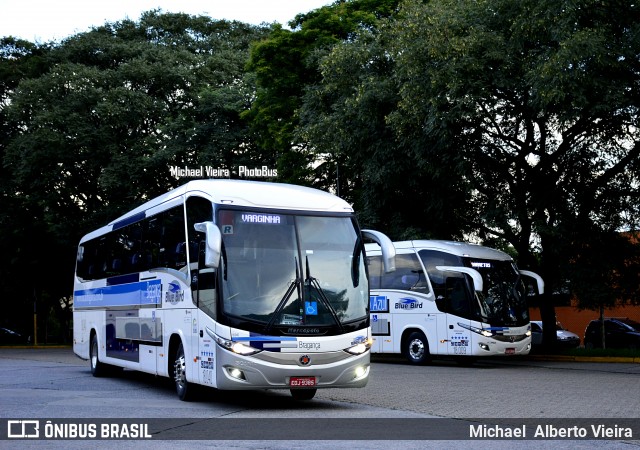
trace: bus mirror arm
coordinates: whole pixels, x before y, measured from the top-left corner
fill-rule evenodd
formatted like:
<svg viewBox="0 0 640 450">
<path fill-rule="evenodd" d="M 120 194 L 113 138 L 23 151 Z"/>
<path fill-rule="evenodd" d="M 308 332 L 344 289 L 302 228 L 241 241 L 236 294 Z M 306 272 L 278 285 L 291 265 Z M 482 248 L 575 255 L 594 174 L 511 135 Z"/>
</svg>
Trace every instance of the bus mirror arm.
<svg viewBox="0 0 640 450">
<path fill-rule="evenodd" d="M 222 238 L 219 228 L 212 222 L 202 222 L 194 224 L 195 231 L 205 233 L 205 258 L 204 265 L 211 268 L 218 269 L 221 254 Z"/>
<path fill-rule="evenodd" d="M 529 277 L 533 278 L 536 281 L 538 290 L 538 294 L 540 295 L 544 294 L 544 282 L 542 278 L 537 274 L 533 272 L 525 270 L 519 270 L 520 274 Z"/>
<path fill-rule="evenodd" d="M 474 284 L 474 288 L 476 292 L 483 292 L 483 280 L 481 274 L 477 270 L 470 268 L 466 267 L 450 266 L 436 266 L 436 269 L 440 271 L 444 271 L 464 273 L 470 275 L 472 279 Z"/>
<path fill-rule="evenodd" d="M 366 230 L 362 229 L 361 233 L 363 237 L 374 241 L 381 247 L 382 259 L 385 273 L 389 273 L 395 271 L 395 259 L 396 251 L 392 241 L 383 233 L 373 230 Z"/>
</svg>

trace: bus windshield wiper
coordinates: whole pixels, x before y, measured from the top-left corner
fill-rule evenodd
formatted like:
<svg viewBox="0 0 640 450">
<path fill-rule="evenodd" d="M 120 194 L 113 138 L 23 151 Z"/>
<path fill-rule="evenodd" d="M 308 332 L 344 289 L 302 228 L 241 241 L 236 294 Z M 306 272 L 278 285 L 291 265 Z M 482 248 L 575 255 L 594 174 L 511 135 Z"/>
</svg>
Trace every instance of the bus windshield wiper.
<svg viewBox="0 0 640 450">
<path fill-rule="evenodd" d="M 275 309 L 271 318 L 267 324 L 264 330 L 264 334 L 268 334 L 269 330 L 272 328 L 285 306 L 287 302 L 296 288 L 300 299 L 300 292 L 302 281 L 299 268 L 297 261 L 297 258 L 294 257 L 294 262 L 296 270 L 296 278 L 288 286 L 287 290 Z"/>
<path fill-rule="evenodd" d="M 328 310 L 339 328 L 341 332 L 344 332 L 344 328 L 338 316 L 336 311 L 326 296 L 324 291 L 316 278 L 312 277 L 310 273 L 308 255 L 306 258 L 306 270 L 307 276 L 305 280 L 305 284 L 309 283 L 309 286 L 313 286 L 315 290 L 319 293 L 319 297 L 321 301 L 325 306 Z"/>
</svg>

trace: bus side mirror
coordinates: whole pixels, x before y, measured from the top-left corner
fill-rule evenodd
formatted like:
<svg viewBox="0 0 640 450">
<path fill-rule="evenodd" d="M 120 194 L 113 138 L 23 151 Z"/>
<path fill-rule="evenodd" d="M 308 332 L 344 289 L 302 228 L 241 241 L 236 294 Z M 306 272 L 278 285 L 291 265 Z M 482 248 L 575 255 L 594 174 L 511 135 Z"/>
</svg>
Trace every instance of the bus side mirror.
<svg viewBox="0 0 640 450">
<path fill-rule="evenodd" d="M 219 265 L 221 252 L 222 240 L 221 233 L 218 227 L 212 222 L 203 222 L 194 224 L 195 231 L 205 233 L 205 258 L 204 265 L 207 267 L 217 269 Z"/>
<path fill-rule="evenodd" d="M 533 272 L 524 270 L 519 270 L 520 274 L 534 279 L 535 280 L 537 284 L 538 294 L 540 295 L 544 294 L 544 282 L 542 278 L 537 274 Z"/>
<path fill-rule="evenodd" d="M 440 271 L 445 271 L 463 273 L 470 275 L 473 281 L 474 287 L 475 292 L 482 292 L 484 288 L 483 287 L 483 280 L 481 274 L 477 270 L 470 268 L 466 267 L 450 266 L 436 266 L 436 269 Z"/>
<path fill-rule="evenodd" d="M 395 262 L 396 251 L 392 241 L 383 233 L 373 230 L 360 230 L 363 237 L 373 240 L 380 246 L 381 250 L 383 265 L 385 273 L 396 271 Z"/>
</svg>

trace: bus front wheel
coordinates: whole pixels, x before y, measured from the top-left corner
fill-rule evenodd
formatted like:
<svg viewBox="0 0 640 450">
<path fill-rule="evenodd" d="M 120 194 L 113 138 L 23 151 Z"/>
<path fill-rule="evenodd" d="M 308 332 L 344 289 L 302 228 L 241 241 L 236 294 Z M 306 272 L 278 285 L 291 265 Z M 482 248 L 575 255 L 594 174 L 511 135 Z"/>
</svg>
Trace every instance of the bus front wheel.
<svg viewBox="0 0 640 450">
<path fill-rule="evenodd" d="M 100 377 L 104 375 L 106 371 L 106 366 L 99 360 L 98 351 L 98 342 L 97 335 L 93 334 L 91 339 L 90 350 L 90 364 L 91 372 L 94 377 Z"/>
<path fill-rule="evenodd" d="M 403 350 L 404 355 L 410 363 L 418 365 L 424 364 L 428 362 L 430 357 L 429 351 L 428 342 L 424 334 L 418 330 L 410 333 L 405 342 Z"/>
<path fill-rule="evenodd" d="M 174 380 L 177 394 L 180 400 L 189 401 L 192 397 L 192 392 L 195 387 L 188 382 L 186 378 L 186 362 L 184 350 L 182 343 L 180 343 L 176 353 L 174 365 Z"/>
</svg>

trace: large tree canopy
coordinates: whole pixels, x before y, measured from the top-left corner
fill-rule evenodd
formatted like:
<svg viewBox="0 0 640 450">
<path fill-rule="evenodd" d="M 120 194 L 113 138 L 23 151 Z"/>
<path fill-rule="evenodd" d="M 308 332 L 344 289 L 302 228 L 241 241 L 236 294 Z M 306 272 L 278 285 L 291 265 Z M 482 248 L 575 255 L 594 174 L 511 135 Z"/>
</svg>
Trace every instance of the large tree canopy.
<svg viewBox="0 0 640 450">
<path fill-rule="evenodd" d="M 490 0 L 471 2 L 440 0 L 427 3 L 406 0 L 399 25 L 394 28 L 394 50 L 401 101 L 392 122 L 419 142 L 424 142 L 424 159 L 433 151 L 459 152 L 466 161 L 461 174 L 471 183 L 473 198 L 463 219 L 473 224 L 479 236 L 498 236 L 513 244 L 524 264 L 536 264 L 531 250 L 538 246 L 542 253 L 543 273 L 552 286 L 558 285 L 558 261 L 579 257 L 590 241 L 616 240 L 620 230 L 639 226 L 638 203 L 640 184 L 640 54 L 640 7 L 632 2 L 556 1 L 526 1 Z M 441 136 L 440 145 L 432 146 L 434 136 Z"/>
<path fill-rule="evenodd" d="M 632 2 L 480 0 L 475 2 L 404 0 L 399 11 L 379 32 L 367 30 L 337 46 L 322 61 L 322 80 L 306 92 L 302 128 L 311 145 L 340 156 L 359 188 L 374 200 L 367 205 L 380 206 L 377 216 L 402 214 L 404 226 L 446 236 L 424 216 L 401 207 L 404 199 L 412 199 L 415 211 L 427 203 L 436 219 L 451 225 L 447 229 L 467 232 L 494 246 L 512 245 L 522 266 L 541 271 L 550 290 L 559 290 L 569 277 L 584 306 L 612 303 L 618 299 L 639 302 L 637 246 L 619 232 L 637 228 L 640 222 L 640 133 L 639 129 L 640 85 L 640 7 Z M 602 289 L 593 290 L 585 282 L 593 272 L 601 274 Z M 545 320 L 554 320 L 548 300 L 543 306 Z M 384 201 L 388 192 L 396 202 Z M 394 178 L 392 173 L 407 175 Z"/>
<path fill-rule="evenodd" d="M 466 207 L 467 183 L 450 169 L 455 163 L 455 158 L 425 158 L 421 149 L 411 138 L 395 131 L 388 119 L 401 100 L 395 80 L 396 64 L 388 50 L 389 42 L 379 30 L 364 30 L 359 33 L 357 39 L 337 44 L 321 63 L 322 82 L 307 88 L 299 115 L 300 125 L 297 130 L 300 141 L 309 142 L 317 160 L 322 161 L 318 173 L 325 175 L 324 186 L 336 188 L 340 195 L 352 200 L 364 225 L 383 230 L 395 239 L 430 238 L 462 238 L 465 224 L 458 220 L 455 211 Z"/>
<path fill-rule="evenodd" d="M 145 199 L 179 184 L 168 167 L 209 165 L 231 169 L 240 165 L 278 166 L 278 180 L 330 189 L 354 204 L 363 225 L 380 229 L 395 238 L 475 238 L 492 246 L 513 250 L 522 267 L 540 271 L 552 292 L 569 285 L 584 307 L 593 308 L 619 301 L 640 302 L 638 245 L 633 233 L 640 224 L 640 6 L 629 0 L 606 2 L 591 0 L 475 0 L 340 0 L 294 19 L 290 31 L 276 24 L 268 28 L 177 14 L 145 13 L 138 23 L 128 20 L 105 25 L 58 43 L 38 45 L 5 37 L 0 46 L 0 128 L 1 176 L 0 249 L 12 258 L 0 261 L 2 272 L 16 283 L 2 288 L 5 295 L 42 298 L 44 291 L 52 300 L 68 295 L 78 237 Z M 553 320 L 553 308 L 544 308 L 545 321 Z"/>
<path fill-rule="evenodd" d="M 213 164 L 224 169 L 248 161 L 243 155 L 253 148 L 246 126 L 239 120 L 239 112 L 249 107 L 254 88 L 243 75 L 249 43 L 260 37 L 261 30 L 240 23 L 216 22 L 208 18 L 150 12 L 144 15 L 138 23 L 127 21 L 111 24 L 72 37 L 50 52 L 50 69 L 40 77 L 22 80 L 6 110 L 19 132 L 6 147 L 5 163 L 11 168 L 19 192 L 33 200 L 39 200 L 49 205 L 50 223 L 62 224 L 76 209 L 89 214 L 100 211 L 110 217 L 145 196 L 163 192 L 177 183 L 170 175 L 169 166 Z"/>
<path fill-rule="evenodd" d="M 256 43 L 252 48 L 248 68 L 256 74 L 258 90 L 256 98 L 246 115 L 257 135 L 259 144 L 278 158 L 278 173 L 281 180 L 314 185 L 322 188 L 335 187 L 326 183 L 327 173 L 316 167 L 316 152 L 295 132 L 299 122 L 299 111 L 302 105 L 305 90 L 320 81 L 319 59 L 338 43 L 352 38 L 360 30 L 375 29 L 379 20 L 394 13 L 399 0 L 337 0 L 332 4 L 298 16 L 289 24 L 294 30 L 285 29 L 279 26 L 274 28 L 268 38 Z"/>
<path fill-rule="evenodd" d="M 628 291 L 629 283 L 608 283 L 608 293 L 585 284 L 584 268 L 573 265 L 589 254 L 589 271 L 598 271 L 610 277 L 622 270 L 637 281 L 638 259 L 629 259 L 630 251 L 615 254 L 612 250 L 630 242 L 620 238 L 619 230 L 637 227 L 640 180 L 640 57 L 640 7 L 632 2 L 486 0 L 474 2 L 406 0 L 395 34 L 393 54 L 397 56 L 399 89 L 402 99 L 392 122 L 419 142 L 424 141 L 424 158 L 429 159 L 432 151 L 460 152 L 465 162 L 465 174 L 474 194 L 463 220 L 473 223 L 479 236 L 499 236 L 515 246 L 522 264 L 532 266 L 536 263 L 532 250 L 537 247 L 541 254 L 541 272 L 551 290 L 558 288 L 569 275 L 584 305 L 609 304 L 620 298 L 639 302 L 638 289 Z M 542 305 L 543 318 L 550 322 L 555 320 L 548 302 Z M 434 136 L 439 137 L 439 145 L 431 146 Z M 591 250 L 597 243 L 599 252 Z"/>
<path fill-rule="evenodd" d="M 12 229 L 13 236 L 2 235 L 2 245 L 15 259 L 2 262 L 5 276 L 14 276 L 38 294 L 44 288 L 54 301 L 68 294 L 78 238 L 82 235 L 143 201 L 182 183 L 170 173 L 170 166 L 195 167 L 202 165 L 231 169 L 257 161 L 269 164 L 269 157 L 258 152 L 247 126 L 240 117 L 241 111 L 248 109 L 255 91 L 252 78 L 244 72 L 250 43 L 263 37 L 267 29 L 236 22 L 215 21 L 207 17 L 148 12 L 137 22 L 127 20 L 102 26 L 41 49 L 5 39 L 0 69 L 15 76 L 3 79 L 2 125 L 10 139 L 2 140 L 2 155 L 7 177 L 3 177 L 3 195 L 19 213 L 21 226 Z M 12 287 L 25 293 L 18 281 Z"/>
</svg>

